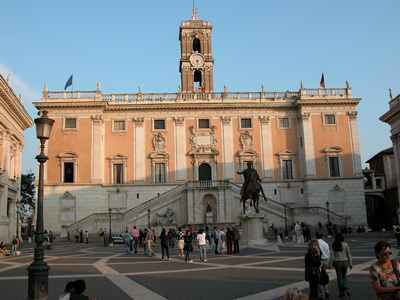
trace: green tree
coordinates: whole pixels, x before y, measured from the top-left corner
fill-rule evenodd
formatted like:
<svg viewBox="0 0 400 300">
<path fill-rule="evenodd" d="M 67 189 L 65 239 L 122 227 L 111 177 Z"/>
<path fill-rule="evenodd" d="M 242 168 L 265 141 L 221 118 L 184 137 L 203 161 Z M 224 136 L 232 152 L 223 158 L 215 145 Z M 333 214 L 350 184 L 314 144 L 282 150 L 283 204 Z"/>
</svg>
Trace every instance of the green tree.
<svg viewBox="0 0 400 300">
<path fill-rule="evenodd" d="M 20 210 L 22 215 L 27 215 L 27 216 L 33 213 L 35 209 L 35 192 L 36 188 L 34 182 L 35 184 L 35 175 L 30 170 L 28 174 L 22 174 L 21 177 L 21 195 L 20 204 L 21 202 Z"/>
</svg>

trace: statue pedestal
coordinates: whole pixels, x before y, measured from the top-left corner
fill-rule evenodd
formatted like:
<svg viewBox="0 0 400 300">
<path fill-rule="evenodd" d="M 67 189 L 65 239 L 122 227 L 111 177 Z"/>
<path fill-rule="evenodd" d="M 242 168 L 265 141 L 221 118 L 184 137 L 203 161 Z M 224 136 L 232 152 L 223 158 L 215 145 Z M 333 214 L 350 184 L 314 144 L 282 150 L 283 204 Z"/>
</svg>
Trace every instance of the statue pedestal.
<svg viewBox="0 0 400 300">
<path fill-rule="evenodd" d="M 207 212 L 206 215 L 206 224 L 210 224 L 214 223 L 213 220 L 213 213 L 211 212 Z"/>
<path fill-rule="evenodd" d="M 242 239 L 248 247 L 253 247 L 260 246 L 268 244 L 268 240 L 263 236 L 263 223 L 264 215 L 257 213 L 250 214 L 245 214 L 241 216 L 242 230 Z"/>
</svg>

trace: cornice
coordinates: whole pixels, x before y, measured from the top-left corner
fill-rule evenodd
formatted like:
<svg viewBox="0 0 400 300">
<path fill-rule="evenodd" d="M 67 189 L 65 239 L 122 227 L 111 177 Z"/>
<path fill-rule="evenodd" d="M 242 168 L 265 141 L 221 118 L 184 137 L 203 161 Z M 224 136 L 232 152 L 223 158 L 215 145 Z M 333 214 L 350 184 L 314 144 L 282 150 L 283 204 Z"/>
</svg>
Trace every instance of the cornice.
<svg viewBox="0 0 400 300">
<path fill-rule="evenodd" d="M 395 121 L 399 119 L 400 119 L 400 103 L 399 103 L 394 106 L 387 112 L 380 117 L 379 120 L 386 123 L 391 124 Z"/>
</svg>

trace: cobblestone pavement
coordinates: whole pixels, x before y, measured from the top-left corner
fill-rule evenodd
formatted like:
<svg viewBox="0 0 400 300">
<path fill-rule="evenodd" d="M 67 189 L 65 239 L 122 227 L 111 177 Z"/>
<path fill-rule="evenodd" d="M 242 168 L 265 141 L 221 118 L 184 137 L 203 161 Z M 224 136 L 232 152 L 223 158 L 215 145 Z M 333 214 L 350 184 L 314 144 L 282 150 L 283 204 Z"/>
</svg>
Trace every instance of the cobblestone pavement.
<svg viewBox="0 0 400 300">
<path fill-rule="evenodd" d="M 227 255 L 215 255 L 211 249 L 207 250 L 207 262 L 200 262 L 198 250 L 196 248 L 192 254 L 193 263 L 185 262 L 176 249 L 170 249 L 172 260 L 161 261 L 161 249 L 159 245 L 154 246 L 156 257 L 145 257 L 142 247 L 137 254 L 125 254 L 123 244 L 106 247 L 96 244 L 85 245 L 56 241 L 53 250 L 45 251 L 45 260 L 50 267 L 49 278 L 49 299 L 58 299 L 68 281 L 83 279 L 87 282 L 87 295 L 98 300 L 153 299 L 216 299 L 220 300 L 229 299 L 248 300 L 269 299 L 280 300 L 288 287 L 296 287 L 304 292 L 308 293 L 308 283 L 304 281 L 304 257 L 306 245 L 295 245 L 288 240 L 281 247 L 275 242 L 270 242 L 268 246 L 253 248 L 242 248 L 239 254 Z M 359 236 L 347 239 L 353 257 L 354 267 L 349 272 L 349 280 L 351 292 L 351 299 L 375 299 L 374 292 L 369 280 L 368 267 L 376 260 L 373 251 L 373 245 L 383 238 Z M 0 299 L 27 299 L 27 268 L 33 260 L 33 244 L 22 243 L 22 254 L 18 256 L 0 258 Z M 329 284 L 331 299 L 339 299 L 335 271 L 328 271 L 330 280 Z M 386 239 L 393 245 L 391 258 L 396 258 L 398 251 L 394 238 Z M 334 239 L 325 239 L 330 245 Z"/>
</svg>

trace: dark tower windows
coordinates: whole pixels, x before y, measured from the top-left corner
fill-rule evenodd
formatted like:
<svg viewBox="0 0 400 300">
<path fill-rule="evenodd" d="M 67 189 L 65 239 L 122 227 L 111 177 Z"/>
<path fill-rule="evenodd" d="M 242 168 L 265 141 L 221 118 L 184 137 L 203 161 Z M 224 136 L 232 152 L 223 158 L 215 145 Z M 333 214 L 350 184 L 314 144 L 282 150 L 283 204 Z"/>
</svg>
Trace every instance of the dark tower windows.
<svg viewBox="0 0 400 300">
<path fill-rule="evenodd" d="M 201 53 L 201 46 L 200 39 L 196 38 L 193 41 L 193 53 Z"/>
</svg>

